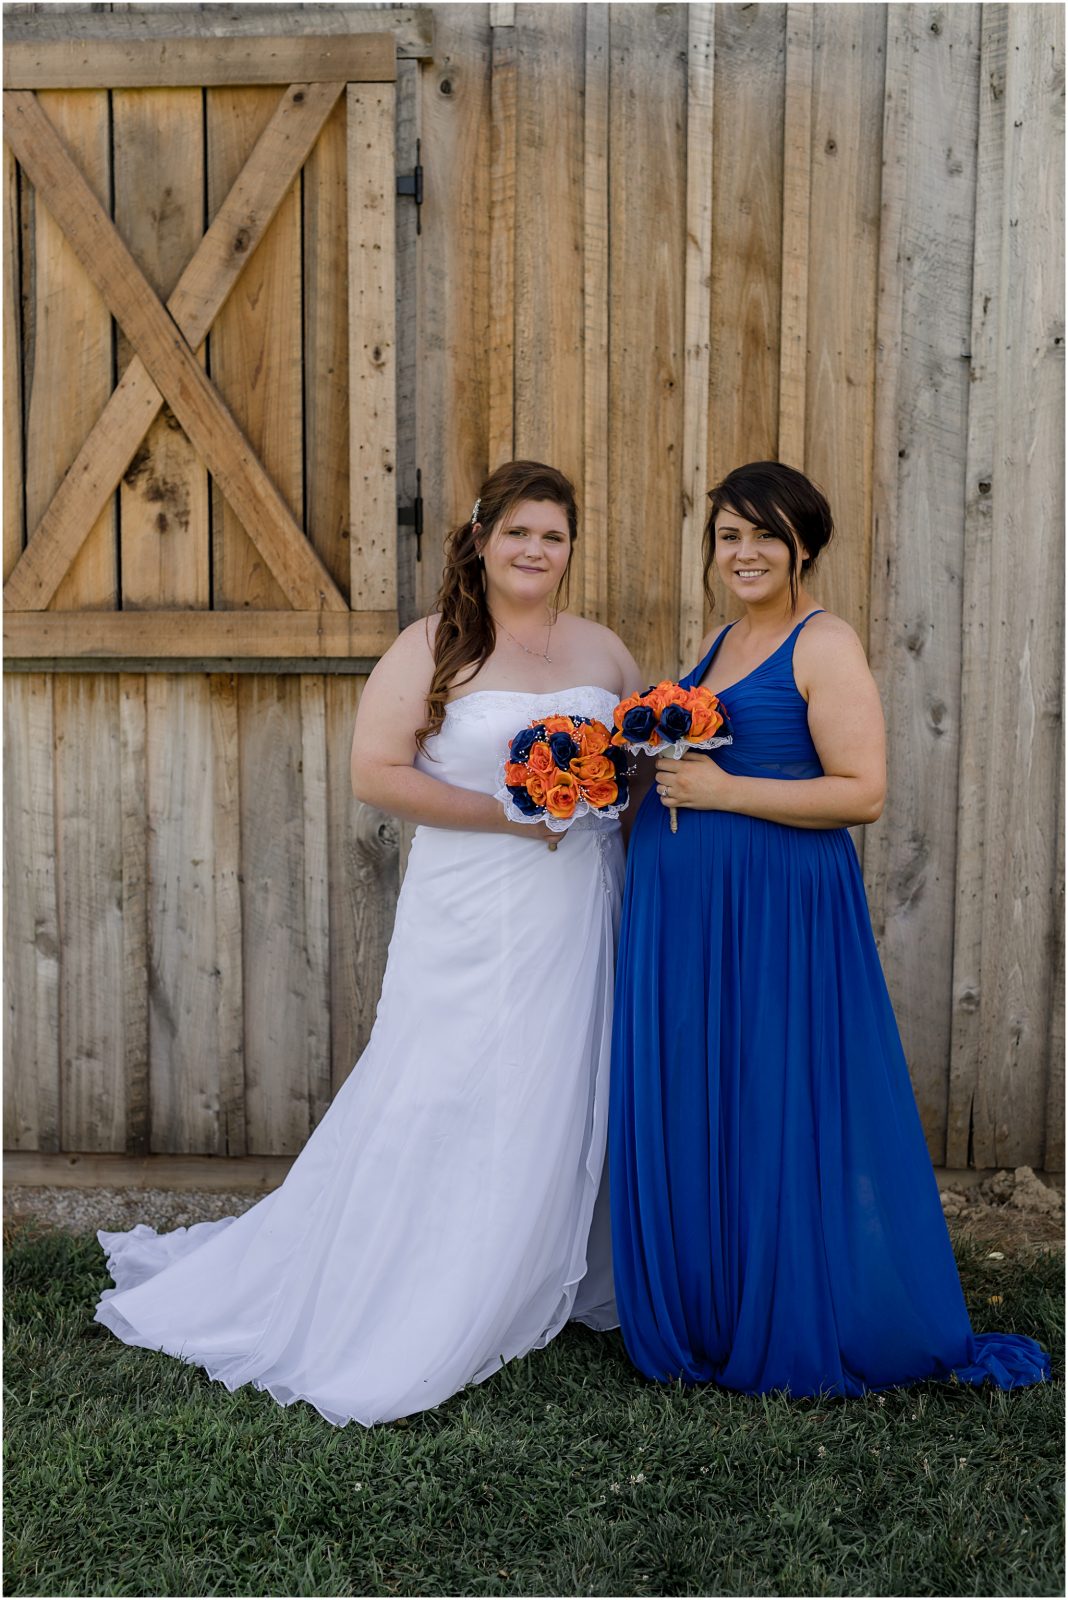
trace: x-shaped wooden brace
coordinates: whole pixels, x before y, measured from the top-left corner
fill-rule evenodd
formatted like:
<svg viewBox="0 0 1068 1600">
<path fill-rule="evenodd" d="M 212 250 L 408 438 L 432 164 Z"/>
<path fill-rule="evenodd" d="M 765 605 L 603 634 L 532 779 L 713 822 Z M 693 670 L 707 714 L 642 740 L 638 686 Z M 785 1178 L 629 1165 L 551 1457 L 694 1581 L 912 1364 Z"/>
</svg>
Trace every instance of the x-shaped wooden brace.
<svg viewBox="0 0 1068 1600">
<path fill-rule="evenodd" d="M 344 82 L 292 83 L 164 307 L 96 198 L 33 92 L 4 92 L 4 137 L 136 352 L 11 573 L 4 590 L 5 605 L 13 610 L 44 610 L 166 399 L 293 607 L 301 611 L 347 611 L 347 604 L 195 356 L 345 87 Z"/>
</svg>

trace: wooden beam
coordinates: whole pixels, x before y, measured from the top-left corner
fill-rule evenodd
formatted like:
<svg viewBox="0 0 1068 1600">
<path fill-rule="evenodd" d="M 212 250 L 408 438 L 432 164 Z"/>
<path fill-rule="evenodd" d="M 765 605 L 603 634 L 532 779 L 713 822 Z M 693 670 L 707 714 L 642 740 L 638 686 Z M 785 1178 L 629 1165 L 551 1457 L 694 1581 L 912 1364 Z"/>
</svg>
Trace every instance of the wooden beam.
<svg viewBox="0 0 1068 1600">
<path fill-rule="evenodd" d="M 273 219 L 344 87 L 341 83 L 309 85 L 291 84 L 171 295 L 166 307 L 191 349 L 203 341 Z M 4 588 L 5 603 L 16 610 L 41 609 L 47 606 L 164 402 L 137 355 L 129 364 L 38 524 Z"/>
<path fill-rule="evenodd" d="M 353 608 L 396 608 L 397 599 L 395 438 L 396 434 L 396 354 L 394 274 L 392 269 L 395 245 L 394 193 L 395 187 L 394 138 L 395 92 L 392 86 L 352 85 L 347 90 L 348 319 L 350 555 L 350 595 Z"/>
<path fill-rule="evenodd" d="M 124 330 L 291 603 L 298 609 L 346 610 L 346 602 L 308 542 L 214 388 L 82 176 L 34 95 L 5 91 L 5 133 L 14 153 L 67 237 L 91 280 Z"/>
<path fill-rule="evenodd" d="M 89 1153 L 6 1152 L 4 1158 L 4 1181 L 6 1186 L 22 1186 L 163 1188 L 179 1191 L 243 1190 L 268 1191 L 282 1182 L 294 1158 L 266 1156 L 231 1158 L 161 1154 L 142 1157 Z"/>
<path fill-rule="evenodd" d="M 104 38 L 7 41 L 4 46 L 5 89 L 12 91 L 48 89 L 201 87 L 265 85 L 331 81 L 360 82 L 393 81 L 396 74 L 396 48 L 389 33 L 360 33 L 340 36 L 158 39 Z"/>
<path fill-rule="evenodd" d="M 254 40 L 277 33 L 279 18 L 278 0 L 263 3 L 193 5 L 146 4 L 111 14 L 92 7 L 8 5 L 3 18 L 4 37 L 9 43 L 52 39 L 105 41 L 126 40 L 173 40 L 195 36 L 216 39 L 226 37 Z M 356 33 L 384 33 L 393 40 L 398 60 L 432 60 L 434 52 L 434 25 L 431 5 L 335 4 L 285 8 L 285 32 L 291 36 L 335 36 Z"/>
<path fill-rule="evenodd" d="M 784 150 L 778 460 L 802 470 L 804 465 L 809 247 L 809 216 L 811 184 L 813 56 L 813 8 L 811 4 L 790 4 L 787 8 Z"/>
<path fill-rule="evenodd" d="M 380 657 L 398 633 L 393 610 L 343 612 L 264 611 L 247 609 L 228 611 L 108 612 L 16 612 L 5 610 L 3 621 L 5 656 L 18 660 L 121 658 L 173 660 L 285 658 Z"/>
</svg>

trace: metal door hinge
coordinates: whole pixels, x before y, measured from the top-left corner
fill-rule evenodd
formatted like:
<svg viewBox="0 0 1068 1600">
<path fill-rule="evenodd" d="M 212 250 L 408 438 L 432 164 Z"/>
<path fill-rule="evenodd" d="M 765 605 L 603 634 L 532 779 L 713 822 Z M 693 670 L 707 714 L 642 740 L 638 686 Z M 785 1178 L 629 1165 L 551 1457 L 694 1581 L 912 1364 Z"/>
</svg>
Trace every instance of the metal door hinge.
<svg viewBox="0 0 1068 1600">
<path fill-rule="evenodd" d="M 396 196 L 413 197 L 416 207 L 417 235 L 421 233 L 421 208 L 423 201 L 423 168 L 420 161 L 421 141 L 416 141 L 416 163 L 413 172 L 409 175 L 398 175 L 396 182 Z"/>
<path fill-rule="evenodd" d="M 421 469 L 416 469 L 416 496 L 409 506 L 398 506 L 397 513 L 398 527 L 412 528 L 416 541 L 416 560 L 421 562 L 421 542 L 423 534 L 423 498 L 421 492 Z"/>
</svg>

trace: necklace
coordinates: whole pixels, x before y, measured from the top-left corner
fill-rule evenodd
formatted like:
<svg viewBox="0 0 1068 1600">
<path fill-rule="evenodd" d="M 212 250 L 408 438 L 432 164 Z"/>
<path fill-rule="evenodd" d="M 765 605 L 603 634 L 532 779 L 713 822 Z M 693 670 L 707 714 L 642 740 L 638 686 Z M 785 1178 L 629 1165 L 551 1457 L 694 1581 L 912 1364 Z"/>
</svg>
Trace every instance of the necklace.
<svg viewBox="0 0 1068 1600">
<path fill-rule="evenodd" d="M 532 650 L 524 644 L 501 622 L 494 618 L 496 626 L 501 628 L 511 640 L 517 644 L 519 648 L 529 655 L 544 660 L 551 665 L 551 659 L 548 653 L 548 648 L 555 619 L 551 619 L 548 625 L 545 651 Z"/>
</svg>

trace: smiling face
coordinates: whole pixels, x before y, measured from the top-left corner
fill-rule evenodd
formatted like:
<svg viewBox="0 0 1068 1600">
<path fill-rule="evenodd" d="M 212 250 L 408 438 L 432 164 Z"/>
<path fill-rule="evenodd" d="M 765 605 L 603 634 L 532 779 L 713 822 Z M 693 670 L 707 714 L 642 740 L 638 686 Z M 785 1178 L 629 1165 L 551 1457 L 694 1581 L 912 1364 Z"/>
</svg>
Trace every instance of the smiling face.
<svg viewBox="0 0 1068 1600">
<path fill-rule="evenodd" d="M 717 569 L 725 585 L 744 605 L 791 606 L 790 581 L 791 551 L 782 538 L 739 515 L 725 506 L 717 515 L 715 525 L 715 557 Z M 796 543 L 798 569 L 807 551 Z"/>
<path fill-rule="evenodd" d="M 567 515 L 563 507 L 550 500 L 523 500 L 499 520 L 481 547 L 485 571 L 488 598 L 492 607 L 495 599 L 516 607 L 534 607 L 547 604 L 556 592 L 567 570 L 571 547 Z"/>
</svg>

